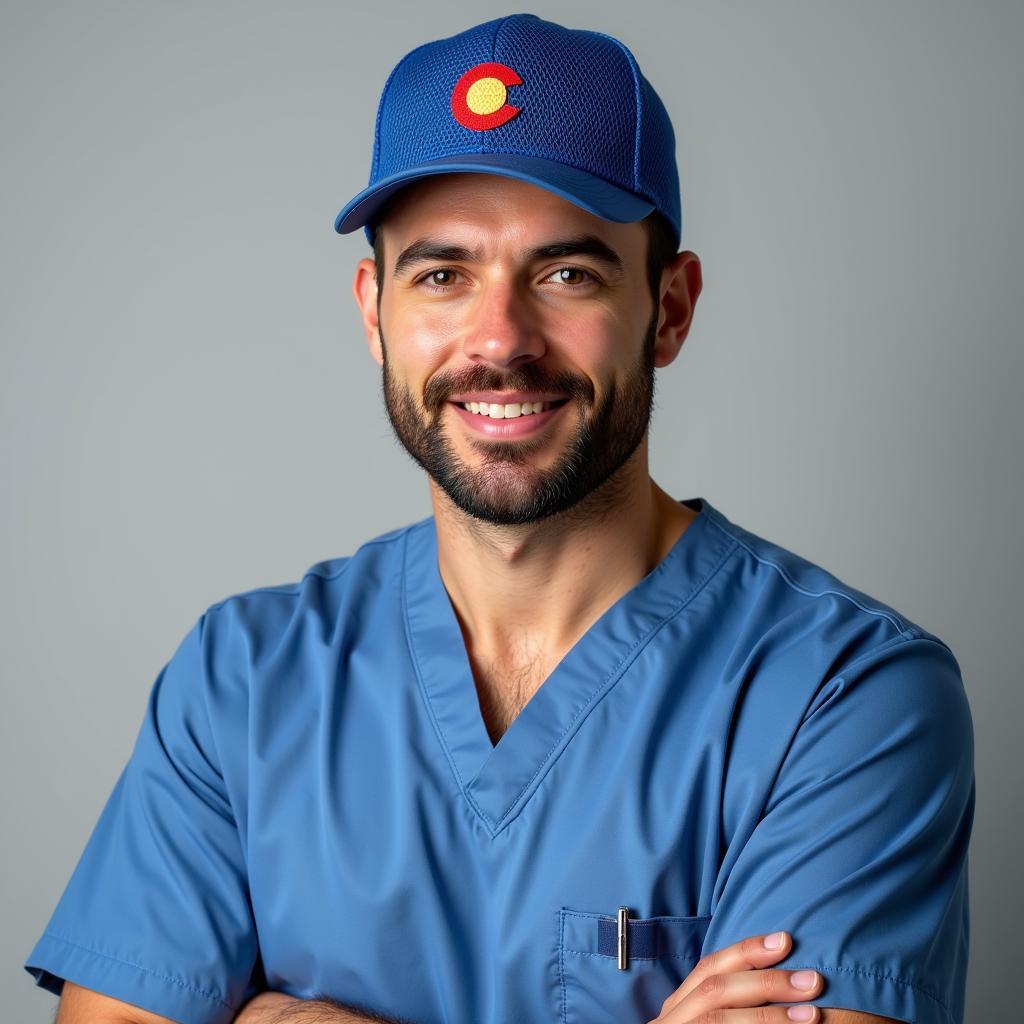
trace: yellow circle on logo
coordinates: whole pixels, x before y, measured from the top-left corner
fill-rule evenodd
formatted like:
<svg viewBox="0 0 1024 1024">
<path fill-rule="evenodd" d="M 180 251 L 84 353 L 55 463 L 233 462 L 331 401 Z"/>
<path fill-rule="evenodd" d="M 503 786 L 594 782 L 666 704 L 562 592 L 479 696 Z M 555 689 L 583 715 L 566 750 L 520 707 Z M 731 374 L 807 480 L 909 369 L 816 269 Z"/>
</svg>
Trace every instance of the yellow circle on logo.
<svg viewBox="0 0 1024 1024">
<path fill-rule="evenodd" d="M 466 95 L 466 104 L 472 112 L 478 115 L 484 115 L 494 113 L 506 104 L 507 90 L 505 84 L 495 77 L 484 77 L 471 85 Z"/>
</svg>

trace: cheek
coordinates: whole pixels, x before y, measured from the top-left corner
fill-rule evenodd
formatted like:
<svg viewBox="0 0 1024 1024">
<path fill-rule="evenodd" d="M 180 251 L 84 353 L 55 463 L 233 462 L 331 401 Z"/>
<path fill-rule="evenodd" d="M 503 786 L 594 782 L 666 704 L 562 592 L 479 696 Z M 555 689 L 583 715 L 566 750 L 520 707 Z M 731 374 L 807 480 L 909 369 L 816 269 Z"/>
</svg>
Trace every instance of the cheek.
<svg viewBox="0 0 1024 1024">
<path fill-rule="evenodd" d="M 599 382 L 611 376 L 617 376 L 630 366 L 630 354 L 636 346 L 636 342 L 625 325 L 608 316 L 592 316 L 578 315 L 560 320 L 549 336 L 564 360 L 592 378 L 599 390 L 603 390 Z"/>
<path fill-rule="evenodd" d="M 449 312 L 444 312 L 435 307 L 416 310 L 411 312 L 405 311 L 392 319 L 385 332 L 385 340 L 388 347 L 389 357 L 417 365 L 430 372 L 428 368 L 447 357 L 460 335 L 458 320 Z"/>
<path fill-rule="evenodd" d="M 438 325 L 421 317 L 400 316 L 382 322 L 383 345 L 386 355 L 388 374 L 396 384 L 419 398 L 428 379 L 442 367 L 450 352 L 450 344 L 445 333 L 439 329 Z"/>
</svg>

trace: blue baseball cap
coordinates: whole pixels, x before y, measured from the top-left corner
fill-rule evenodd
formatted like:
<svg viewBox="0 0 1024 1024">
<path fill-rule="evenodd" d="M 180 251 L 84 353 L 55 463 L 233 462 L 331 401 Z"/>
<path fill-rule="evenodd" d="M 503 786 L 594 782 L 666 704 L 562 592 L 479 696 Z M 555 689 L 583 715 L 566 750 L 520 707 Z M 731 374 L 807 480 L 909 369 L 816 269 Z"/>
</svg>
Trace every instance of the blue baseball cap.
<svg viewBox="0 0 1024 1024">
<path fill-rule="evenodd" d="M 674 131 L 667 110 L 626 46 L 613 37 L 596 31 L 570 29 L 525 12 L 497 19 L 415 48 L 400 60 L 385 82 L 377 113 L 373 154 L 368 185 L 343 207 L 335 219 L 335 231 L 346 234 L 362 226 L 372 246 L 374 216 L 395 193 L 416 180 L 443 173 L 482 172 L 523 180 L 549 190 L 606 220 L 635 222 L 657 209 L 674 228 L 678 248 L 682 225 Z"/>
</svg>

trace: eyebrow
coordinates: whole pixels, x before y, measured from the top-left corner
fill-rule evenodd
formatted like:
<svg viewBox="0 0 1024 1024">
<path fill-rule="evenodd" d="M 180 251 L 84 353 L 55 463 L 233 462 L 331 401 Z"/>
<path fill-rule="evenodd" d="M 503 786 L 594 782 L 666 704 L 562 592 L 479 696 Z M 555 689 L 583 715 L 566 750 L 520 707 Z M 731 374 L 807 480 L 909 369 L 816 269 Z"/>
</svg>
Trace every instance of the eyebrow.
<svg viewBox="0 0 1024 1024">
<path fill-rule="evenodd" d="M 526 261 L 577 256 L 587 256 L 606 266 L 609 270 L 622 275 L 626 265 L 620 255 L 597 236 L 585 234 L 559 239 L 524 251 L 520 254 Z M 428 261 L 465 262 L 480 261 L 483 257 L 482 247 L 473 249 L 428 238 L 421 238 L 414 241 L 402 251 L 396 260 L 393 273 L 397 276 L 415 264 Z"/>
</svg>

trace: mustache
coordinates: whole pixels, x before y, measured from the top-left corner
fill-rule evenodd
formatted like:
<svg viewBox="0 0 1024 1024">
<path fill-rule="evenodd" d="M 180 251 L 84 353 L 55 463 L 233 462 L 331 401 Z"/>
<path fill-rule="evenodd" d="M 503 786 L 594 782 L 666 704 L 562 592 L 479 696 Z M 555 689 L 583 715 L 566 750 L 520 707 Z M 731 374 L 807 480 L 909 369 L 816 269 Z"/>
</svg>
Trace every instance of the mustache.
<svg viewBox="0 0 1024 1024">
<path fill-rule="evenodd" d="M 580 399 L 592 402 L 594 397 L 593 384 L 586 378 L 564 370 L 550 375 L 532 366 L 501 372 L 492 367 L 476 366 L 464 372 L 441 372 L 433 377 L 424 389 L 424 404 L 430 412 L 441 410 L 452 394 L 476 391 L 545 391 L 565 394 L 571 399 Z"/>
</svg>

